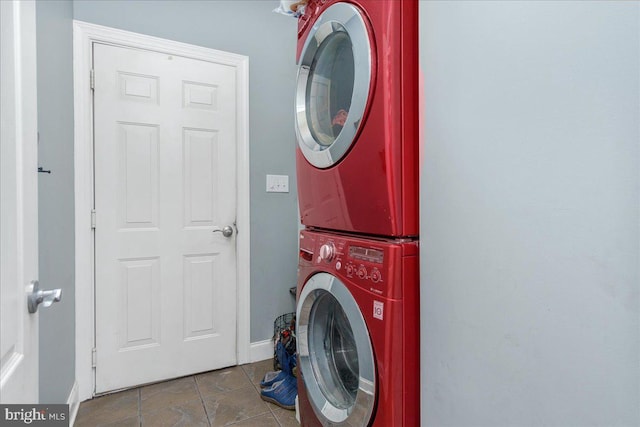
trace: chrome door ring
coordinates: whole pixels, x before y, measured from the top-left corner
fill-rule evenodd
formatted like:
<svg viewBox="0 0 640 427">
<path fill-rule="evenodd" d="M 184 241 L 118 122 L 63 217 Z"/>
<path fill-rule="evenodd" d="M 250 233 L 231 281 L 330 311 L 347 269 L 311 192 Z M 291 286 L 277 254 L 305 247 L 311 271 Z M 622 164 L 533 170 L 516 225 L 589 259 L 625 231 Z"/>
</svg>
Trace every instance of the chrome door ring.
<svg viewBox="0 0 640 427">
<path fill-rule="evenodd" d="M 301 54 L 298 72 L 296 102 L 296 132 L 299 146 L 305 157 L 311 164 L 319 168 L 327 168 L 333 166 L 346 154 L 354 140 L 363 118 L 368 101 L 372 74 L 372 55 L 368 29 L 362 14 L 355 6 L 345 3 L 336 3 L 325 10 L 320 16 L 310 31 Z M 330 36 L 340 32 L 346 33 L 351 40 L 354 64 L 354 73 L 353 90 L 349 111 L 342 130 L 330 146 L 321 145 L 314 137 L 308 122 L 307 109 L 307 92 L 312 64 L 322 44 Z"/>
<path fill-rule="evenodd" d="M 375 403 L 376 374 L 375 369 L 375 357 L 373 353 L 370 336 L 363 316 L 357 303 L 345 285 L 335 277 L 327 273 L 322 272 L 314 275 L 306 282 L 301 292 L 297 308 L 297 338 L 299 362 L 299 368 L 302 374 L 309 400 L 320 422 L 325 426 L 367 426 L 372 416 Z M 358 357 L 359 374 L 358 387 L 353 405 L 349 408 L 340 408 L 330 402 L 324 394 L 319 384 L 325 380 L 316 378 L 312 365 L 311 353 L 320 351 L 309 346 L 309 324 L 315 301 L 327 293 L 331 294 L 341 306 L 353 331 Z"/>
</svg>

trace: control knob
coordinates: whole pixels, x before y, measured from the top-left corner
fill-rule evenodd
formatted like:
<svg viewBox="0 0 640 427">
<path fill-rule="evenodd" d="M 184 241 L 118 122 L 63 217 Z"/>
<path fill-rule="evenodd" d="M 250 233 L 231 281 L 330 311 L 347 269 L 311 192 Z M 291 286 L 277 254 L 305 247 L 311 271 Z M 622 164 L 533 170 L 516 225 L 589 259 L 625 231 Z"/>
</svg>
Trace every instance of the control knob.
<svg viewBox="0 0 640 427">
<path fill-rule="evenodd" d="M 347 275 L 351 276 L 354 272 L 355 268 L 352 264 L 348 264 L 346 268 Z"/>
<path fill-rule="evenodd" d="M 371 273 L 371 280 L 375 283 L 376 283 L 380 281 L 382 277 L 380 271 L 376 268 L 374 268 Z"/>
<path fill-rule="evenodd" d="M 320 258 L 326 262 L 330 262 L 335 256 L 335 247 L 332 243 L 328 242 L 330 243 L 323 244 L 320 249 Z"/>
<path fill-rule="evenodd" d="M 356 275 L 361 279 L 365 279 L 367 275 L 367 271 L 365 266 L 361 265 L 358 269 Z"/>
</svg>

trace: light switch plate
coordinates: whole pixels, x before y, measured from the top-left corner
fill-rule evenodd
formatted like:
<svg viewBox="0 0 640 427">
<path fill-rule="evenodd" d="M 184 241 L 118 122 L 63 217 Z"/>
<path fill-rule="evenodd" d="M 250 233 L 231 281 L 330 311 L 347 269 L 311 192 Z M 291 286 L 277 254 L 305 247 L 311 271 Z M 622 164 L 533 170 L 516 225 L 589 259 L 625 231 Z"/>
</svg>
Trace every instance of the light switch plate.
<svg viewBox="0 0 640 427">
<path fill-rule="evenodd" d="M 289 175 L 266 175 L 266 192 L 270 192 L 287 193 L 289 192 Z"/>
</svg>

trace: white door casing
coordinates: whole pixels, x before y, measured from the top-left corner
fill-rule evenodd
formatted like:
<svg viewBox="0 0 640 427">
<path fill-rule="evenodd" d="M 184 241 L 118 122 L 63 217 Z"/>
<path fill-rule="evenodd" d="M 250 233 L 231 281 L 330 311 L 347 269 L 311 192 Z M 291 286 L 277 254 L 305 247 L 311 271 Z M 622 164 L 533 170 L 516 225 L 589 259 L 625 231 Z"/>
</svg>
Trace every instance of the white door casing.
<svg viewBox="0 0 640 427">
<path fill-rule="evenodd" d="M 143 223 L 127 225 L 121 234 L 157 235 L 161 242 L 178 236 L 185 245 L 192 244 L 178 263 L 166 268 L 160 263 L 162 277 L 185 273 L 195 281 L 197 276 L 211 274 L 212 257 L 220 248 L 229 249 L 239 264 L 248 265 L 249 261 L 248 78 L 248 61 L 246 57 L 76 21 L 74 21 L 75 138 L 76 206 L 76 277 L 79 284 L 76 289 L 77 341 L 76 372 L 81 400 L 91 397 L 95 393 L 92 369 L 92 353 L 94 336 L 91 326 L 94 320 L 93 299 L 93 256 L 94 243 L 90 220 L 93 203 L 93 109 L 89 78 L 92 65 L 92 51 L 94 43 L 101 43 L 105 49 L 133 48 L 151 51 L 164 61 L 175 64 L 181 61 L 197 60 L 230 70 L 235 80 L 235 116 L 228 123 L 235 133 L 235 152 L 226 155 L 226 162 L 237 163 L 236 185 L 237 189 L 236 220 L 238 233 L 229 239 L 212 230 L 233 223 L 233 218 L 219 218 L 219 224 L 203 221 L 203 215 L 209 210 L 216 210 L 217 206 L 207 208 L 201 203 L 189 204 L 189 208 L 183 209 L 184 178 L 189 182 L 190 176 L 174 176 L 175 180 L 165 180 L 165 187 L 160 180 L 155 183 L 157 190 L 146 195 L 161 204 L 168 193 L 179 191 L 181 199 L 168 217 L 159 210 L 156 217 L 146 218 L 158 221 L 158 227 Z M 179 154 L 172 163 L 161 159 L 158 151 L 141 164 L 142 168 L 150 169 L 152 162 L 182 168 L 183 150 L 190 155 L 183 159 L 191 159 L 201 168 L 192 171 L 191 182 L 202 183 L 210 171 L 203 167 L 206 152 L 211 154 L 211 129 L 194 122 L 177 132 L 178 152 L 175 144 L 169 150 Z M 233 356 L 234 363 L 246 363 L 249 359 L 249 269 L 238 268 L 232 273 L 237 276 L 237 295 L 225 304 L 237 308 L 237 324 L 231 328 L 238 345 Z M 157 75 L 150 71 L 120 70 L 124 72 L 117 76 L 119 91 L 124 83 L 129 82 L 129 95 L 119 94 L 121 100 L 129 97 L 132 104 L 154 104 L 144 100 L 144 96 L 159 96 L 164 101 L 167 96 Z M 157 273 L 158 268 L 152 258 L 159 255 L 129 257 L 133 250 L 143 249 L 145 238 L 138 239 L 138 248 L 122 242 L 133 237 L 129 236 L 115 246 L 125 247 L 124 255 L 118 255 L 119 273 L 128 272 L 132 281 L 137 277 L 143 282 Z M 187 77 L 180 85 L 179 106 L 183 108 L 190 90 L 193 110 L 201 117 L 209 112 L 212 89 L 221 98 L 220 89 L 210 82 L 200 82 L 197 76 Z M 139 116 L 136 120 L 124 119 L 117 126 L 120 131 L 134 139 L 141 136 L 152 137 L 160 127 L 134 125 L 154 125 L 153 121 Z M 133 325 L 124 348 L 118 354 L 135 352 L 131 348 L 151 350 L 159 346 L 140 337 L 150 330 Z M 190 316 L 184 325 L 191 321 L 191 335 L 184 341 L 193 345 L 205 342 L 205 336 L 216 334 L 197 329 L 212 318 Z M 155 214 L 141 208 L 146 201 L 134 197 L 130 202 L 129 220 L 141 222 L 139 218 Z M 131 188 L 152 184 L 151 175 L 144 180 L 139 167 L 131 167 L 128 172 L 138 179 Z M 154 360 L 153 365 L 168 365 L 175 371 L 181 368 L 181 358 L 174 354 L 169 364 Z M 162 228 L 169 217 L 175 219 L 179 217 L 180 226 L 169 233 Z M 204 186 L 197 184 L 189 193 L 202 201 Z M 140 144 L 131 143 L 129 155 L 141 159 Z M 134 316 L 154 315 L 153 305 L 147 304 L 145 312 L 132 311 Z M 172 328 L 174 336 L 187 336 L 189 327 Z M 181 293 L 178 307 L 181 312 L 187 300 L 201 302 L 205 299 L 184 298 Z M 96 234 L 98 240 L 103 216 L 98 206 Z M 208 350 L 202 352 L 210 363 L 215 354 Z M 137 110 L 129 107 L 123 107 L 122 113 L 129 114 Z M 98 69 L 96 73 L 97 87 L 102 84 Z M 99 286 L 97 282 L 96 304 L 100 303 Z M 178 253 L 180 244 L 166 250 Z M 153 333 L 160 337 L 166 328 L 161 328 Z M 98 348 L 97 362 L 100 367 L 102 357 Z M 106 185 L 118 185 L 117 176 L 113 176 L 113 182 Z M 233 178 L 222 183 L 232 187 Z M 145 81 L 155 80 L 157 84 L 145 85 Z M 192 142 L 182 146 L 182 137 Z M 183 61 L 182 71 L 190 71 Z M 185 218 L 195 219 L 187 225 Z M 125 341 L 119 336 L 119 346 Z M 95 254 L 100 257 L 98 245 Z M 98 178 L 95 186 L 101 186 Z M 221 217 L 226 214 L 215 211 Z M 121 215 L 117 221 L 123 224 Z M 138 292 L 133 290 L 132 299 Z M 156 238 L 147 239 L 147 244 Z M 101 174 L 97 167 L 96 176 Z M 96 191 L 96 201 L 100 198 Z"/>
<path fill-rule="evenodd" d="M 37 279 L 38 269 L 37 172 L 37 125 L 35 3 L 31 1 L 0 1 L 0 57 L 1 103 L 0 110 L 1 136 L 0 195 L 1 199 L 0 222 L 1 247 L 0 252 L 0 311 L 1 315 L 0 332 L 0 403 L 38 403 L 38 313 L 29 314 L 27 308 L 27 295 L 31 290 L 31 281 Z"/>
<path fill-rule="evenodd" d="M 234 67 L 172 55 L 95 43 L 94 48 L 94 152 L 96 229 L 95 234 L 96 296 L 96 389 L 98 393 L 230 366 L 236 364 L 236 273 L 235 236 L 225 237 L 219 230 L 235 223 L 236 211 L 235 132 L 236 96 Z"/>
</svg>

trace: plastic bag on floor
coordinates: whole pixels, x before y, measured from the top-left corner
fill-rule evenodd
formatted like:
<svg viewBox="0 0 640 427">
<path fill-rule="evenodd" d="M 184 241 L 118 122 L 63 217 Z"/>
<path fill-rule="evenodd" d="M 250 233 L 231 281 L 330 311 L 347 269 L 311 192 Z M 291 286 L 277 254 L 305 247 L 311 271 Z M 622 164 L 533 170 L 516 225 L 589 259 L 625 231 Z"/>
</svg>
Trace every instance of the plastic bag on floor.
<svg viewBox="0 0 640 427">
<path fill-rule="evenodd" d="M 278 13 L 296 18 L 304 14 L 305 6 L 308 0 L 280 0 L 279 6 L 272 12 Z"/>
</svg>

